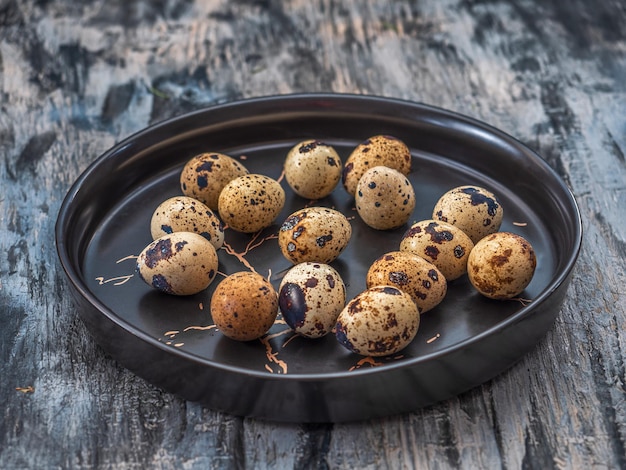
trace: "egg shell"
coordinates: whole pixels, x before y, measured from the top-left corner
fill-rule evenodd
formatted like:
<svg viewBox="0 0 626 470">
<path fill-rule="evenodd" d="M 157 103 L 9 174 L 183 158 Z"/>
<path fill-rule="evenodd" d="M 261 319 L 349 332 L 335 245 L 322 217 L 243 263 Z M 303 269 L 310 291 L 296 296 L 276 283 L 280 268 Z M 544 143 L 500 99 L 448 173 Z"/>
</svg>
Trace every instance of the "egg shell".
<svg viewBox="0 0 626 470">
<path fill-rule="evenodd" d="M 335 325 L 338 315 L 344 307 L 346 302 L 346 291 L 344 283 L 338 272 L 327 264 L 307 262 L 296 265 L 288 271 L 281 282 L 279 289 L 279 307 L 285 321 L 296 333 L 309 338 L 319 338 L 329 333 Z"/>
<path fill-rule="evenodd" d="M 522 293 L 531 281 L 535 271 L 537 262 L 535 252 L 530 243 L 520 235 L 508 232 L 499 232 L 487 236 L 479 241 L 471 252 L 468 261 L 468 276 L 471 283 L 481 294 L 489 298 L 503 300 L 515 297 Z"/>
<path fill-rule="evenodd" d="M 253 233 L 270 226 L 282 210 L 285 202 L 285 192 L 277 181 L 267 176 L 258 174 L 249 174 L 237 178 L 231 181 L 225 186 L 220 195 L 218 204 L 219 214 L 224 223 L 234 230 L 245 233 Z"/>
<path fill-rule="evenodd" d="M 340 314 L 336 326 L 336 338 L 342 345 L 350 351 L 365 356 L 383 356 L 396 353 L 404 348 L 415 338 L 420 322 L 420 315 L 417 308 L 410 295 L 393 286 L 376 286 L 360 293 L 347 304 Z"/>
<path fill-rule="evenodd" d="M 212 319 L 219 331 L 229 338 L 239 341 L 249 341 L 262 337 L 272 326 L 278 313 L 278 300 L 276 291 L 268 281 L 257 273 L 243 271 L 229 275 L 218 284 L 212 296 L 210 306 Z"/>
<path fill-rule="evenodd" d="M 184 195 L 197 199 L 205 204 L 212 210 L 217 210 L 219 197 L 222 190 L 231 180 L 249 173 L 243 164 L 228 155 L 212 152 L 214 153 L 203 153 L 195 156 L 186 163 L 180 175 L 180 183 L 181 189 Z"/>
<path fill-rule="evenodd" d="M 377 135 L 370 138 L 357 145 L 348 158 L 345 163 L 342 175 L 342 183 L 345 189 L 350 195 L 354 196 L 356 192 L 356 187 L 363 174 L 370 168 L 377 166 L 386 166 L 397 170 L 407 176 L 411 169 L 411 154 L 409 149 L 404 142 L 395 137 L 387 135 Z"/>
<path fill-rule="evenodd" d="M 394 251 L 383 255 L 373 262 L 367 273 L 366 282 L 368 288 L 380 285 L 388 285 L 396 287 L 409 294 L 415 303 L 420 313 L 424 313 L 432 309 L 442 302 L 447 292 L 447 284 L 446 279 L 436 266 L 417 255 L 410 252 Z"/>
<path fill-rule="evenodd" d="M 215 277 L 218 267 L 218 257 L 214 246 L 204 237 L 195 233 L 187 232 L 176 232 L 156 239 L 142 250 L 137 260 L 136 270 L 140 277 L 149 285 L 165 293 L 176 295 L 192 295 L 200 292 L 207 288 Z"/>
<path fill-rule="evenodd" d="M 415 195 L 413 187 L 407 177 L 397 170 L 382 166 L 377 166 L 367 170 L 358 182 L 355 197 L 356 208 L 359 215 L 366 224 L 374 229 L 383 230 L 398 228 L 407 222 L 415 206 Z"/>
<path fill-rule="evenodd" d="M 503 210 L 502 206 L 494 194 L 486 189 L 476 186 L 461 186 L 452 189 L 441 196 L 434 207 L 432 218 L 456 226 L 465 232 L 475 244 L 484 237 L 499 230 L 503 219 Z"/>
<path fill-rule="evenodd" d="M 333 191 L 341 178 L 343 168 L 341 159 L 333 147 L 317 140 L 306 140 L 293 147 L 288 153 L 284 164 L 285 178 L 288 184 L 296 194 L 304 198 L 317 199 L 325 197 Z"/>
<path fill-rule="evenodd" d="M 352 233 L 352 228 L 347 218 L 341 213 L 333 209 L 321 207 L 310 207 L 293 212 L 283 223 L 279 231 L 278 241 L 282 254 L 290 261 L 295 264 L 307 262 L 329 263 L 336 259 L 349 243 Z"/>
<path fill-rule="evenodd" d="M 431 219 L 427 219 L 413 223 L 400 241 L 400 251 L 406 251 L 414 253 L 435 265 L 443 274 L 448 282 L 454 280 L 467 273 L 467 260 L 474 245 L 470 238 L 460 229 L 452 225 Z"/>
<path fill-rule="evenodd" d="M 224 228 L 222 223 L 218 216 L 207 206 L 201 202 L 193 198 L 185 196 L 177 196 L 168 199 L 160 204 L 155 210 L 151 218 L 150 227 L 152 238 L 156 239 L 168 234 L 176 232 L 192 232 L 201 235 L 209 241 L 214 246 L 216 250 L 222 246 L 224 241 Z"/>
</svg>

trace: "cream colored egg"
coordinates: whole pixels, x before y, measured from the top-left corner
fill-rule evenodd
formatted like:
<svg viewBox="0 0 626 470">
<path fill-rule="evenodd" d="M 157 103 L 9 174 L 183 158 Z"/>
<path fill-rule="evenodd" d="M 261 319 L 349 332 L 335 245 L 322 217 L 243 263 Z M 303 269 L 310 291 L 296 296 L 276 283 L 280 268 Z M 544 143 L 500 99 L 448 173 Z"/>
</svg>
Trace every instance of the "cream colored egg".
<svg viewBox="0 0 626 470">
<path fill-rule="evenodd" d="M 241 271 L 228 276 L 220 282 L 212 296 L 210 306 L 212 319 L 219 331 L 229 338 L 240 341 L 249 341 L 262 337 L 272 326 L 278 313 L 278 306 L 277 293 L 271 284 L 264 278 L 256 273 L 245 271 Z"/>
<path fill-rule="evenodd" d="M 207 206 L 196 199 L 185 196 L 176 196 L 168 199 L 159 205 L 153 213 L 150 224 L 151 234 L 154 239 L 176 232 L 192 232 L 204 236 L 217 250 L 222 246 L 224 239 L 224 230 L 222 222 L 214 212 Z"/>
<path fill-rule="evenodd" d="M 156 239 L 142 250 L 137 260 L 136 269 L 140 277 L 149 285 L 165 293 L 177 295 L 190 295 L 198 293 L 207 288 L 215 277 L 218 267 L 218 257 L 214 246 L 205 238 L 199 234 L 187 232 L 176 232 Z"/>
<path fill-rule="evenodd" d="M 395 137 L 387 135 L 378 135 L 370 138 L 357 145 L 348 158 L 345 163 L 342 175 L 342 182 L 344 187 L 349 194 L 353 196 L 355 195 L 358 182 L 364 173 L 370 168 L 377 166 L 385 166 L 398 170 L 404 175 L 408 175 L 411 169 L 411 154 L 409 149 L 404 142 Z"/>
<path fill-rule="evenodd" d="M 258 174 L 249 174 L 237 178 L 229 182 L 221 192 L 218 203 L 219 214 L 224 223 L 234 230 L 246 233 L 253 233 L 270 226 L 282 210 L 285 202 L 285 192 L 277 181 L 267 176 Z"/>
<path fill-rule="evenodd" d="M 393 286 L 375 286 L 359 294 L 347 304 L 338 317 L 335 334 L 339 343 L 352 352 L 365 356 L 383 356 L 397 353 L 404 348 L 415 338 L 420 322 L 420 315 L 417 308 L 410 295 Z"/>
<path fill-rule="evenodd" d="M 468 261 L 468 276 L 471 283 L 482 295 L 494 299 L 509 299 L 520 295 L 531 281 L 535 271 L 537 262 L 534 250 L 530 243 L 521 236 L 508 232 L 499 232 L 487 236 L 480 240 L 471 252 Z"/>
<path fill-rule="evenodd" d="M 359 215 L 366 224 L 374 229 L 383 230 L 398 228 L 407 222 L 415 206 L 415 195 L 413 187 L 407 177 L 397 170 L 383 166 L 377 166 L 367 170 L 358 182 L 355 197 L 356 208 Z"/>
<path fill-rule="evenodd" d="M 503 207 L 493 193 L 483 188 L 476 186 L 460 186 L 443 194 L 434 207 L 432 218 L 456 226 L 466 233 L 475 244 L 486 235 L 497 232 L 500 228 L 503 217 Z"/>
<path fill-rule="evenodd" d="M 404 235 L 400 243 L 400 251 L 406 251 L 414 253 L 435 265 L 443 274 L 448 282 L 460 277 L 467 272 L 467 261 L 474 244 L 465 233 L 455 226 L 442 222 L 429 219 L 414 223 Z"/>
<path fill-rule="evenodd" d="M 309 262 L 329 263 L 338 257 L 348 244 L 352 234 L 352 227 L 346 217 L 341 213 L 333 209 L 321 207 L 309 207 L 294 212 L 284 221 L 279 231 L 279 236 L 278 240 L 281 251 L 285 258 L 295 264 Z"/>
<path fill-rule="evenodd" d="M 281 282 L 279 290 L 279 307 L 284 320 L 296 333 L 309 338 L 319 338 L 329 333 L 335 325 L 338 315 L 345 306 L 346 298 L 346 291 L 344 283 L 338 272 L 329 265 L 321 263 L 305 262 L 292 267 L 286 274 Z"/>
<path fill-rule="evenodd" d="M 432 309 L 442 302 L 447 292 L 447 284 L 446 279 L 436 266 L 417 255 L 410 252 L 397 251 L 384 254 L 373 262 L 367 273 L 366 280 L 368 288 L 381 285 L 387 285 L 396 287 L 409 294 L 415 303 L 420 313 L 424 313 Z"/>
<path fill-rule="evenodd" d="M 342 170 L 342 163 L 340 157 L 332 146 L 316 140 L 306 140 L 293 147 L 288 153 L 284 164 L 285 178 L 287 182 L 296 194 L 304 198 L 313 199 L 318 199 L 328 196 L 334 189 L 341 178 Z"/>
<path fill-rule="evenodd" d="M 195 156 L 188 161 L 181 172 L 180 179 L 181 189 L 184 195 L 197 199 L 205 204 L 212 210 L 217 210 L 219 196 L 222 190 L 231 180 L 249 173 L 243 164 L 228 155 L 212 152 L 214 153 L 203 153 Z"/>
</svg>

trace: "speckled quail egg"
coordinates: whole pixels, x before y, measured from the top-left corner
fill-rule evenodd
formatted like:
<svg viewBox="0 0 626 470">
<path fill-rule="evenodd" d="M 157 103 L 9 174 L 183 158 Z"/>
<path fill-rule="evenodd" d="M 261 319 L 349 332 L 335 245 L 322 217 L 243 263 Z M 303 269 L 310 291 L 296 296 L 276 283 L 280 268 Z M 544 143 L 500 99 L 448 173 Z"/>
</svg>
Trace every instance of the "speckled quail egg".
<svg viewBox="0 0 626 470">
<path fill-rule="evenodd" d="M 380 285 L 388 285 L 396 287 L 409 294 L 415 303 L 420 313 L 424 313 L 434 308 L 444 299 L 447 291 L 447 283 L 445 277 L 436 266 L 417 255 L 410 252 L 394 251 L 383 255 L 373 262 L 367 273 L 366 282 L 368 288 Z"/>
<path fill-rule="evenodd" d="M 180 175 L 180 181 L 181 189 L 184 195 L 197 199 L 207 205 L 211 210 L 217 210 L 219 196 L 222 190 L 231 180 L 249 173 L 243 164 L 228 155 L 212 152 L 214 153 L 203 153 L 195 156 L 186 163 Z"/>
<path fill-rule="evenodd" d="M 348 244 L 352 234 L 352 227 L 346 217 L 341 213 L 333 209 L 321 207 L 309 207 L 294 212 L 284 221 L 279 231 L 278 243 L 285 258 L 295 264 L 309 261 L 323 263 L 329 263 L 338 257 Z"/>
<path fill-rule="evenodd" d="M 342 182 L 344 187 L 349 194 L 354 196 L 358 182 L 364 173 L 370 168 L 377 166 L 386 166 L 397 170 L 406 175 L 411 171 L 411 154 L 409 149 L 404 142 L 395 137 L 387 135 L 378 135 L 372 137 L 357 145 L 348 158 L 345 163 L 342 175 Z"/>
<path fill-rule="evenodd" d="M 238 341 L 249 341 L 262 337 L 272 326 L 278 313 L 278 299 L 276 291 L 268 281 L 258 274 L 248 271 L 242 271 L 230 275 L 220 282 L 212 296 L 210 306 L 213 321 L 217 327 L 225 336 Z"/>
<path fill-rule="evenodd" d="M 471 283 L 482 295 L 494 299 L 510 299 L 521 294 L 531 281 L 534 274 L 537 262 L 534 250 L 530 243 L 520 235 L 508 232 L 498 232 L 485 237 L 478 242 L 470 253 L 468 261 L 468 276 Z"/>
<path fill-rule="evenodd" d="M 476 186 L 462 186 L 452 189 L 440 197 L 433 210 L 432 219 L 449 223 L 459 228 L 468 235 L 474 244 L 486 235 L 497 232 L 500 228 L 503 217 L 503 208 L 494 194 L 486 189 Z"/>
<path fill-rule="evenodd" d="M 420 315 L 417 308 L 410 295 L 395 287 L 389 286 L 376 286 L 360 293 L 349 302 L 339 315 L 336 325 L 336 337 L 340 344 L 352 352 L 365 356 L 383 356 L 396 353 L 404 348 L 415 338 L 420 322 Z"/>
<path fill-rule="evenodd" d="M 435 265 L 443 274 L 447 281 L 455 280 L 467 272 L 467 260 L 474 245 L 470 238 L 460 229 L 448 223 L 428 219 L 414 223 L 404 235 L 400 243 L 400 251 L 408 251 L 414 253 Z"/>
<path fill-rule="evenodd" d="M 144 248 L 138 257 L 136 265 L 136 270 L 140 277 L 149 285 L 165 293 L 177 295 L 190 295 L 198 293 L 207 288 L 215 277 L 218 267 L 218 257 L 214 246 L 205 238 L 199 234 L 188 232 L 176 232 L 158 238 Z"/>
<path fill-rule="evenodd" d="M 288 153 L 284 164 L 285 176 L 286 181 L 296 194 L 304 198 L 313 199 L 323 198 L 332 192 L 341 178 L 342 170 L 342 161 L 333 147 L 317 140 L 306 140 L 293 147 Z"/>
<path fill-rule="evenodd" d="M 285 321 L 296 333 L 309 338 L 319 338 L 329 333 L 335 325 L 338 315 L 345 306 L 346 298 L 346 291 L 344 283 L 338 272 L 328 264 L 305 262 L 292 267 L 286 274 L 281 282 L 279 289 L 279 307 Z"/>
<path fill-rule="evenodd" d="M 249 174 L 237 178 L 229 182 L 224 188 L 219 196 L 218 209 L 221 219 L 233 230 L 246 233 L 253 233 L 271 225 L 279 214 L 285 204 L 285 192 L 277 181 L 267 176 L 258 174 Z"/>
<path fill-rule="evenodd" d="M 150 224 L 151 234 L 154 239 L 175 232 L 191 232 L 199 234 L 206 238 L 217 250 L 222 246 L 224 239 L 224 230 L 222 222 L 214 212 L 207 206 L 196 199 L 185 196 L 176 196 L 168 199 L 160 204 L 153 213 Z"/>
<path fill-rule="evenodd" d="M 397 228 L 405 224 L 411 215 L 415 205 L 415 195 L 413 187 L 407 177 L 397 170 L 383 166 L 377 166 L 367 170 L 358 182 L 355 197 L 356 208 L 359 215 L 366 224 L 374 229 L 383 230 Z"/>
</svg>

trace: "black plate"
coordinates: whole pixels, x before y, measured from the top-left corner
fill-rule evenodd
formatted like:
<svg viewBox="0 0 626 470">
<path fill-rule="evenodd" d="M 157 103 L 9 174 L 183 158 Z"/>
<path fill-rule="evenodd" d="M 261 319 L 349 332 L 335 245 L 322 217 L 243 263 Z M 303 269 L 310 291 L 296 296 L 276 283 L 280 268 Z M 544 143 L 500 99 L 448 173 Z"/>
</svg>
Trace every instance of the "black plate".
<svg viewBox="0 0 626 470">
<path fill-rule="evenodd" d="M 415 103 L 376 97 L 324 94 L 259 98 L 209 108 L 157 124 L 125 140 L 97 159 L 74 184 L 62 205 L 56 226 L 57 248 L 83 320 L 102 347 L 133 372 L 164 389 L 228 413 L 294 422 L 348 421 L 405 412 L 455 395 L 493 378 L 523 356 L 548 331 L 560 309 L 581 243 L 581 219 L 576 203 L 566 186 L 540 157 L 513 138 L 489 126 L 451 112 Z M 448 295 L 437 308 L 423 315 L 417 338 L 402 352 L 391 357 L 365 360 L 344 350 L 331 335 L 315 341 L 293 336 L 284 324 L 278 321 L 264 339 L 245 343 L 232 341 L 211 327 L 210 296 L 217 282 L 204 293 L 185 298 L 169 296 L 152 290 L 134 275 L 134 258 L 151 240 L 149 229 L 150 214 L 163 199 L 180 193 L 178 177 L 184 163 L 198 152 L 219 151 L 240 159 L 249 170 L 279 179 L 287 150 L 303 139 L 317 138 L 335 146 L 344 161 L 356 144 L 375 134 L 391 134 L 403 140 L 412 149 L 413 169 L 410 175 L 418 202 L 411 221 L 430 218 L 435 201 L 447 190 L 462 184 L 482 185 L 497 194 L 506 210 L 502 230 L 513 231 L 529 239 L 537 254 L 539 268 L 520 300 L 496 301 L 485 299 L 472 289 L 466 276 L 449 284 Z M 349 246 L 332 265 L 344 276 L 350 298 L 365 288 L 365 274 L 371 262 L 384 252 L 396 250 L 406 227 L 392 231 L 375 231 L 362 224 L 353 208 L 353 201 L 339 185 L 329 197 L 315 204 L 336 208 L 352 218 L 353 236 Z M 244 259 L 277 287 L 289 264 L 280 253 L 275 235 L 283 219 L 309 202 L 294 195 L 283 180 L 288 203 L 274 225 L 258 236 Z M 238 257 L 220 250 L 220 271 L 226 274 L 247 269 Z M 243 253 L 252 237 L 227 231 L 226 240 L 234 252 Z"/>
</svg>

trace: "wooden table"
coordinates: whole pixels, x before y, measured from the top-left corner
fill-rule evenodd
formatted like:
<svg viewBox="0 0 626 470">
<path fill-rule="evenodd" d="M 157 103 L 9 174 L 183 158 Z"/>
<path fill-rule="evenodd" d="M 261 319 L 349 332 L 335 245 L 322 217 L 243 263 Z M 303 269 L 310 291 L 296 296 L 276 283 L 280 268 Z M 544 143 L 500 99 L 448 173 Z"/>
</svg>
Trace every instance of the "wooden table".
<svg viewBox="0 0 626 470">
<path fill-rule="evenodd" d="M 562 2 L 533 0 L 476 2 L 461 0 L 386 1 L 168 1 L 22 2 L 11 0 L 0 3 L 0 346 L 2 414 L 0 418 L 0 468 L 541 468 L 626 468 L 626 274 L 626 3 L 616 0 Z M 218 413 L 163 392 L 119 366 L 94 343 L 75 310 L 54 248 L 54 225 L 61 202 L 70 185 L 95 158 L 117 142 L 152 123 L 212 104 L 265 95 L 315 91 L 372 94 L 424 102 L 478 118 L 506 131 L 540 153 L 570 186 L 581 208 L 585 231 L 584 243 L 569 292 L 555 324 L 538 346 L 514 367 L 486 384 L 452 399 L 405 415 L 359 423 L 302 425 L 272 423 Z"/>
</svg>

